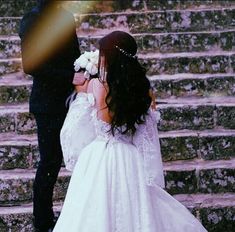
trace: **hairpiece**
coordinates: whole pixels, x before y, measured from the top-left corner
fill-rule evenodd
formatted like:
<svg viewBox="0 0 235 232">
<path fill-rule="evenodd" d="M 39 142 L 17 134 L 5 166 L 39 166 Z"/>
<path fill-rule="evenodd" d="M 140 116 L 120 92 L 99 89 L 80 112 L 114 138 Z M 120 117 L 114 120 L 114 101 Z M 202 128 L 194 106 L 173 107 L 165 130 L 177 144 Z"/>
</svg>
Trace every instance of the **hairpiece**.
<svg viewBox="0 0 235 232">
<path fill-rule="evenodd" d="M 116 45 L 115 47 L 123 54 L 128 57 L 131 58 L 136 59 L 139 58 L 135 55 L 131 55 L 131 54 L 127 52 L 123 49 Z"/>
</svg>

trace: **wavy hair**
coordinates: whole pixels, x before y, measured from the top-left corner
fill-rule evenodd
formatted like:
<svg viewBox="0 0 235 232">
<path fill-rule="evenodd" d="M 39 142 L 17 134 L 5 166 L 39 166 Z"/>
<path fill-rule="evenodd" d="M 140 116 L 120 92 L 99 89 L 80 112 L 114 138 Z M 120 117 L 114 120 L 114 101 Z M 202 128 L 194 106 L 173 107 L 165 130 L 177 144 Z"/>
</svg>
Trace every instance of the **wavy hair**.
<svg viewBox="0 0 235 232">
<path fill-rule="evenodd" d="M 136 124 L 140 124 L 144 122 L 151 103 L 151 98 L 149 94 L 150 87 L 150 83 L 146 76 L 146 70 L 141 65 L 138 60 L 134 55 L 136 54 L 137 46 L 134 38 L 125 32 L 116 31 L 109 34 L 100 40 L 100 56 L 104 56 L 105 60 L 105 68 L 107 73 L 106 77 L 106 81 L 108 85 L 108 92 L 105 100 L 109 111 L 112 115 L 111 124 L 111 131 L 114 136 L 116 129 L 123 134 L 129 133 L 134 134 L 136 130 Z"/>
</svg>

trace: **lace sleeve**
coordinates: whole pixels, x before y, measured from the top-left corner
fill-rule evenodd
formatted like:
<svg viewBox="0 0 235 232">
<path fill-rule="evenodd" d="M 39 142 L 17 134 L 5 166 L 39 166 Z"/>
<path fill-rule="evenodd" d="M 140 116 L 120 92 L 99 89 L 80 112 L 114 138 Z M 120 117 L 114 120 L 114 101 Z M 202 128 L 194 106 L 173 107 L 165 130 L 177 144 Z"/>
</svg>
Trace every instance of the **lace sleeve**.
<svg viewBox="0 0 235 232">
<path fill-rule="evenodd" d="M 67 115 L 60 133 L 60 138 L 61 144 L 65 165 L 68 170 L 72 171 L 83 148 L 87 145 L 92 141 L 93 141 L 96 135 L 95 133 L 94 126 L 92 122 L 91 114 L 94 104 L 94 100 L 91 95 L 79 93 L 76 98 L 71 104 Z"/>
<path fill-rule="evenodd" d="M 144 168 L 146 180 L 146 184 L 150 186 L 154 186 L 156 185 L 161 186 L 163 189 L 165 186 L 163 171 L 162 156 L 161 158 L 160 144 L 158 134 L 156 118 L 154 115 L 154 113 L 150 110 L 148 115 L 146 116 L 146 120 L 144 124 L 139 125 L 133 139 L 133 142 L 139 151 L 143 156 L 144 160 Z"/>
</svg>

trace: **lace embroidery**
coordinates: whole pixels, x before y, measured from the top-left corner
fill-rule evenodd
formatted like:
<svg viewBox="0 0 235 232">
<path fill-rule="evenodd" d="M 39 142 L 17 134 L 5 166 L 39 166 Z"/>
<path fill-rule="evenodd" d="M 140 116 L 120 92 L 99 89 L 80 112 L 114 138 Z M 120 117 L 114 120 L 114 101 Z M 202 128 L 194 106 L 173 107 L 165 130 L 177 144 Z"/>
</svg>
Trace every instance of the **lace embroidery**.
<svg viewBox="0 0 235 232">
<path fill-rule="evenodd" d="M 143 155 L 145 176 L 146 176 L 146 184 L 150 186 L 158 185 L 162 187 L 165 187 L 159 139 L 156 124 L 157 124 L 153 112 L 149 109 L 149 113 L 146 117 L 146 120 L 144 124 L 138 125 L 135 135 L 133 136 L 126 134 L 124 135 L 118 132 L 113 136 L 109 130 L 111 125 L 97 118 L 97 111 L 94 107 L 95 101 L 93 94 L 89 93 L 79 93 L 76 98 L 72 103 L 62 129 L 61 132 L 61 144 L 67 170 L 73 170 L 81 150 L 92 141 L 95 139 L 100 139 L 111 145 L 118 142 L 127 143 L 133 143 L 141 154 Z"/>
</svg>

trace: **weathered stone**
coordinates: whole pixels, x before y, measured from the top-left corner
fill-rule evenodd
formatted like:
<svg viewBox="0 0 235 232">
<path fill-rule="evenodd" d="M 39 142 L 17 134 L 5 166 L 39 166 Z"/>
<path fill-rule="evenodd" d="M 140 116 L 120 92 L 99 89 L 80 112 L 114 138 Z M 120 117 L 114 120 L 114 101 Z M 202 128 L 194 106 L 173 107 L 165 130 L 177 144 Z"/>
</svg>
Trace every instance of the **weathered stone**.
<svg viewBox="0 0 235 232">
<path fill-rule="evenodd" d="M 32 158 L 31 163 L 30 161 L 32 167 L 35 168 L 39 167 L 38 166 L 38 165 L 40 158 L 39 150 L 38 145 L 35 145 L 31 147 L 32 149 Z"/>
<path fill-rule="evenodd" d="M 160 108 L 159 111 L 160 113 L 159 130 L 166 131 L 170 130 L 189 129 L 197 130 L 208 129 L 212 129 L 214 126 L 214 116 L 213 118 L 214 107 L 212 106 L 183 106 L 181 107 L 174 107 Z"/>
<path fill-rule="evenodd" d="M 221 47 L 223 50 L 227 50 L 230 51 L 235 49 L 235 32 L 233 31 L 228 31 L 230 32 L 225 32 L 221 33 L 220 38 L 221 43 Z"/>
<path fill-rule="evenodd" d="M 209 96 L 234 96 L 235 94 L 235 76 L 226 76 L 224 77 L 211 77 L 205 80 L 205 84 L 206 88 L 205 87 L 206 95 Z"/>
<path fill-rule="evenodd" d="M 234 20 L 230 17 L 233 17 L 234 11 L 229 9 L 227 9 L 222 11 L 220 10 L 215 10 L 193 11 L 170 11 L 166 13 L 167 26 L 171 28 L 172 31 L 197 31 L 218 29 L 229 28 L 233 28 L 234 24 Z"/>
<path fill-rule="evenodd" d="M 187 73 L 225 73 L 230 71 L 229 66 L 229 57 L 227 56 L 203 56 L 198 58 L 192 57 L 181 57 L 165 58 L 161 59 L 157 58 L 154 59 L 150 58 L 140 59 L 142 63 L 148 71 L 148 75 L 166 74 Z"/>
<path fill-rule="evenodd" d="M 229 32 L 217 33 L 187 33 L 181 34 L 175 33 L 157 34 L 134 35 L 138 45 L 138 51 L 142 53 L 155 52 L 167 53 L 174 52 L 193 52 L 217 50 L 219 49 L 226 50 L 234 50 L 235 38 L 235 32 L 227 31 Z M 5 39 L 0 41 L 0 58 L 10 58 L 21 57 L 20 40 L 18 39 Z M 103 36 L 94 36 L 90 35 L 82 36 L 78 33 L 80 45 L 80 48 L 82 52 L 98 48 L 98 40 Z"/>
<path fill-rule="evenodd" d="M 197 157 L 198 149 L 199 149 L 198 144 L 198 138 L 196 137 L 177 137 L 173 138 L 161 138 L 160 140 L 161 148 L 161 152 L 163 160 L 164 161 L 182 160 L 187 159 L 192 159 Z"/>
<path fill-rule="evenodd" d="M 1 17 L 17 16 L 21 16 L 26 12 L 30 10 L 34 5 L 35 7 L 35 1 L 31 0 L 26 1 L 22 0 L 17 0 L 19 1 L 5 1 L 1 2 L 0 7 L 0 13 Z"/>
<path fill-rule="evenodd" d="M 222 207 L 217 206 L 211 207 L 206 207 L 199 209 L 200 217 L 202 221 L 202 224 L 211 232 L 223 232 L 221 231 L 231 232 L 234 230 L 235 226 L 235 216 L 234 218 L 235 212 L 235 207 L 229 207 L 229 206 L 221 208 Z"/>
<path fill-rule="evenodd" d="M 235 77 L 231 76 L 220 76 L 222 77 L 212 76 L 204 79 L 200 78 L 200 74 L 193 79 L 186 76 L 184 78 L 168 80 L 166 76 L 165 80 L 164 78 L 158 79 L 157 75 L 155 78 L 150 77 L 150 81 L 155 93 L 156 97 L 162 99 L 172 97 L 211 97 L 218 96 L 216 97 L 223 96 L 235 96 Z"/>
<path fill-rule="evenodd" d="M 218 125 L 223 127 L 224 128 L 231 129 L 235 129 L 235 105 L 234 107 L 228 106 L 217 106 L 217 121 Z"/>
<path fill-rule="evenodd" d="M 20 18 L 11 18 L 5 17 L 7 18 L 2 17 L 4 18 L 0 18 L 0 35 L 17 35 L 19 30 L 19 28 Z M 7 10 L 6 12 L 8 12 Z"/>
<path fill-rule="evenodd" d="M 8 146 L 0 145 L 0 169 L 5 169 L 24 168 L 28 168 L 31 166 L 30 162 L 32 159 L 32 154 L 31 147 L 29 146 L 19 145 L 21 146 Z"/>
<path fill-rule="evenodd" d="M 178 97 L 182 97 L 197 96 L 201 96 L 205 95 L 205 81 L 201 79 L 185 79 L 183 80 L 176 80 L 172 82 L 172 95 Z"/>
<path fill-rule="evenodd" d="M 28 134 L 35 133 L 36 131 L 36 123 L 33 115 L 29 113 L 19 113 L 18 115 L 17 113 L 16 124 L 16 128 L 18 133 L 21 134 Z"/>
<path fill-rule="evenodd" d="M 190 31 L 214 30 L 216 29 L 233 28 L 235 23 L 233 18 L 235 9 L 228 9 L 221 11 L 221 10 L 183 11 L 163 11 L 143 13 L 128 13 L 97 15 L 86 15 L 88 16 L 78 14 L 76 18 L 78 29 L 88 33 L 103 29 L 109 29 L 113 30 L 114 28 L 121 29 L 130 30 L 131 33 L 150 32 Z M 0 21 L 1 35 L 13 35 L 18 34 L 20 18 L 2 18 Z M 202 42 L 207 46 L 211 46 L 216 38 L 211 37 Z M 105 7 L 109 8 L 107 3 Z M 90 6 L 87 3 L 86 6 Z"/>
<path fill-rule="evenodd" d="M 235 150 L 235 136 L 205 136 L 199 136 L 199 146 L 201 157 L 206 160 L 210 160 L 215 159 L 213 160 L 222 159 L 227 159 L 231 158 L 235 156 L 234 152 Z"/>
<path fill-rule="evenodd" d="M 212 7 L 220 6 L 228 7 L 234 5 L 234 4 L 233 0 L 222 0 L 224 1 L 218 0 L 196 0 L 192 1 L 178 0 L 156 0 L 154 1 L 150 0 L 146 0 L 146 4 L 148 9 L 151 10 L 164 10 L 181 9 L 194 8 L 192 9 L 198 8 L 202 9 L 200 8 L 207 7 L 205 8 Z"/>
<path fill-rule="evenodd" d="M 235 55 L 231 55 L 230 57 L 231 71 L 235 72 Z"/>
<path fill-rule="evenodd" d="M 84 53 L 82 52 L 98 49 L 99 47 L 98 42 L 99 38 L 102 38 L 100 37 L 95 37 L 87 36 L 85 37 L 80 37 L 78 38 L 81 52 Z"/>
<path fill-rule="evenodd" d="M 64 5 L 65 8 L 71 12 L 78 14 L 91 13 L 113 12 L 119 11 L 130 10 L 139 10 L 144 9 L 144 0 L 125 0 L 113 1 L 109 0 L 101 1 L 96 1 L 92 0 L 94 1 L 64 1 L 63 5 Z"/>
<path fill-rule="evenodd" d="M 19 177 L 9 178 L 9 177 L 5 179 L 5 178 L 0 179 L 0 205 L 14 205 L 18 203 L 29 202 L 33 201 L 32 200 L 32 194 L 33 182 L 35 174 L 29 171 L 29 175 L 19 175 Z M 70 174 L 68 172 L 68 174 L 60 176 L 59 176 L 55 185 L 54 194 L 53 196 L 54 200 L 64 200 L 70 178 Z"/>
<path fill-rule="evenodd" d="M 21 51 L 20 44 L 20 40 L 3 39 L 5 40 L 0 40 L 0 58 L 12 58 L 21 57 Z"/>
<path fill-rule="evenodd" d="M 8 74 L 20 71 L 22 70 L 22 66 L 20 60 L 17 60 L 14 59 L 10 60 L 0 60 L 0 76 L 6 74 Z"/>
<path fill-rule="evenodd" d="M 170 194 L 176 194 L 181 193 L 179 194 L 186 193 L 193 193 L 197 191 L 197 180 L 195 172 L 195 170 L 191 170 L 189 171 L 167 171 L 163 173 L 165 173 L 166 189 Z"/>
<path fill-rule="evenodd" d="M 113 31 L 113 28 L 128 28 L 128 21 L 127 23 L 128 18 L 127 15 L 123 14 L 117 14 L 119 15 L 114 14 L 110 14 L 106 16 L 94 15 L 93 14 L 91 18 L 90 15 L 80 16 L 76 20 L 79 31 L 87 32 L 88 33 L 97 31 L 99 29 L 112 29 Z"/>
<path fill-rule="evenodd" d="M 56 181 L 55 189 L 54 193 L 53 198 L 57 200 L 64 200 L 66 194 L 70 179 L 70 176 L 65 176 L 62 178 L 58 178 L 57 183 Z"/>
<path fill-rule="evenodd" d="M 207 51 L 215 49 L 218 47 L 218 43 L 219 37 L 218 39 L 218 34 L 214 33 L 209 34 L 199 33 L 197 34 L 175 34 L 161 35 L 160 38 L 159 44 L 160 52 L 183 52 L 185 51 L 190 52 Z"/>
<path fill-rule="evenodd" d="M 14 114 L 10 113 L 4 114 L 5 113 L 1 114 L 0 115 L 0 133 L 6 132 L 10 132 L 15 131 L 15 123 Z"/>
<path fill-rule="evenodd" d="M 230 66 L 230 57 L 225 55 L 218 55 L 214 56 L 210 56 L 188 57 L 176 57 L 164 58 L 166 57 L 158 58 L 159 57 L 154 58 L 148 57 L 144 58 L 143 56 L 139 59 L 140 61 L 148 71 L 147 74 L 150 75 L 165 74 L 188 73 L 226 73 L 231 71 Z M 22 66 L 20 60 L 9 60 L 0 62 L 0 75 L 21 71 L 22 71 Z"/>
<path fill-rule="evenodd" d="M 151 86 L 153 87 L 156 98 L 156 99 L 161 98 L 167 98 L 171 96 L 172 94 L 172 85 L 171 81 L 167 80 L 160 80 L 156 79 L 151 81 Z"/>
<path fill-rule="evenodd" d="M 29 178 L 23 177 L 25 178 L 13 179 L 0 179 L 0 203 L 1 205 L 6 204 L 12 204 L 13 202 L 17 202 L 28 201 L 32 200 L 32 190 L 33 180 Z"/>
<path fill-rule="evenodd" d="M 199 170 L 199 191 L 205 193 L 210 193 L 229 192 L 235 192 L 235 169 L 229 168 L 217 168 L 213 169 Z"/>
<path fill-rule="evenodd" d="M 6 215 L 1 215 L 0 218 L 0 231 L 3 232 L 10 232 L 8 231 L 15 232 L 25 232 L 34 231 L 33 220 L 33 214 L 31 213 L 19 213 L 14 215 L 10 214 Z"/>
<path fill-rule="evenodd" d="M 24 102 L 28 101 L 30 92 L 31 90 L 31 86 L 0 86 L 0 104 L 7 103 L 16 103 Z"/>
</svg>

